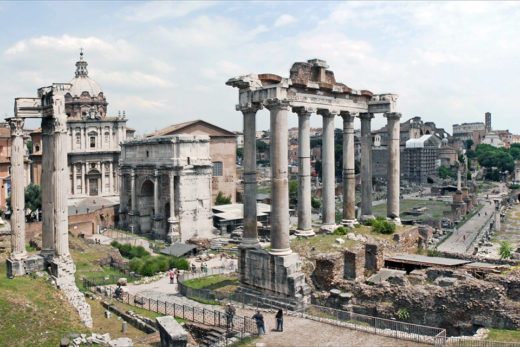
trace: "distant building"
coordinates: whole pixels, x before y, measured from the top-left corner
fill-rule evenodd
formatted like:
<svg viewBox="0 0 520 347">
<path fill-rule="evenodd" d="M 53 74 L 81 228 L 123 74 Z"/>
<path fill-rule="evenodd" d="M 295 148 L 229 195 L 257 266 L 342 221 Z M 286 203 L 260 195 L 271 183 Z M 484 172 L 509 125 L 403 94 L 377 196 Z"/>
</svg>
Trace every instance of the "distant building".
<svg viewBox="0 0 520 347">
<path fill-rule="evenodd" d="M 231 197 L 232 202 L 236 202 L 236 183 L 237 179 L 236 168 L 237 134 L 202 120 L 195 120 L 182 123 L 171 125 L 148 135 L 148 137 L 178 135 L 178 134 L 207 135 L 210 139 L 210 155 L 213 166 L 212 185 L 212 202 L 214 202 L 219 192 Z"/>
<path fill-rule="evenodd" d="M 159 136 L 125 142 L 122 147 L 120 167 L 122 178 L 120 201 L 120 226 L 137 233 L 151 235 L 156 238 L 184 242 L 193 238 L 212 238 L 211 186 L 212 166 L 210 155 L 209 136 L 184 134 L 171 136 Z"/>
<path fill-rule="evenodd" d="M 442 128 L 437 128 L 434 122 L 425 122 L 419 117 L 414 117 L 400 123 L 400 146 L 404 148 L 406 143 L 410 139 L 414 139 L 419 138 L 424 135 L 435 134 L 440 138 L 449 137 L 451 136 Z M 388 144 L 388 131 L 386 125 L 385 126 L 372 132 L 373 144 L 374 147 L 386 147 Z"/>
<path fill-rule="evenodd" d="M 83 58 L 82 52 L 76 66 L 75 76 L 70 82 L 72 86 L 70 90 L 65 96 L 65 111 L 67 115 L 67 127 L 68 133 L 67 140 L 69 176 L 70 182 L 60 182 L 69 186 L 69 197 L 71 201 L 78 201 L 90 196 L 100 196 L 117 201 L 119 194 L 119 177 L 117 173 L 120 151 L 120 143 L 132 136 L 135 131 L 126 127 L 126 115 L 108 116 L 107 111 L 107 101 L 101 88 L 95 81 L 88 76 L 87 63 Z M 31 170 L 33 183 L 40 185 L 42 165 L 42 146 L 41 129 L 37 129 L 29 134 L 32 139 Z"/>
<path fill-rule="evenodd" d="M 505 145 L 498 133 L 492 131 L 488 133 L 487 133 L 480 143 L 485 144 L 487 144 L 497 148 L 501 148 L 506 146 Z"/>
<path fill-rule="evenodd" d="M 435 135 L 424 135 L 417 139 L 411 139 L 406 142 L 406 146 L 403 152 L 404 170 L 403 171 L 404 178 L 411 182 L 419 184 L 427 183 L 428 178 L 437 174 L 437 169 L 439 165 L 438 157 L 441 144 L 441 139 Z"/>
<path fill-rule="evenodd" d="M 449 142 L 447 138 L 443 138 L 441 142 L 441 146 L 439 150 L 439 155 L 440 165 L 449 167 L 455 165 L 458 160 L 458 154 L 456 150 L 452 147 L 449 144 Z"/>
<path fill-rule="evenodd" d="M 486 132 L 488 132 L 492 131 L 492 117 L 490 112 L 486 112 L 485 115 L 485 126 Z"/>
</svg>

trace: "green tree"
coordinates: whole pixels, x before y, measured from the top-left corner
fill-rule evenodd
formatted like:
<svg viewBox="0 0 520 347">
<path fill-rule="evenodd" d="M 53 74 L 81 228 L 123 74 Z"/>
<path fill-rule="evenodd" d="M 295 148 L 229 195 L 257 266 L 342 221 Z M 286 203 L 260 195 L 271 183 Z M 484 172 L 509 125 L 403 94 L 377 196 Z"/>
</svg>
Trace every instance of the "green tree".
<svg viewBox="0 0 520 347">
<path fill-rule="evenodd" d="M 291 199 L 296 199 L 297 195 L 298 187 L 298 181 L 296 180 L 290 180 L 289 183 L 289 195 Z"/>
<path fill-rule="evenodd" d="M 449 167 L 443 165 L 438 168 L 438 174 L 440 178 L 445 179 L 449 177 L 452 177 L 456 176 Z"/>
<path fill-rule="evenodd" d="M 219 191 L 216 198 L 215 203 L 215 205 L 222 205 L 231 204 L 231 196 L 226 196 L 222 193 L 224 192 Z"/>
<path fill-rule="evenodd" d="M 312 208 L 317 209 L 319 209 L 320 208 L 322 204 L 320 199 L 316 197 L 312 196 L 314 197 L 311 197 L 311 204 Z"/>
<path fill-rule="evenodd" d="M 508 241 L 502 241 L 500 244 L 499 254 L 502 259 L 509 259 L 512 257 L 513 251 L 513 245 Z"/>
<path fill-rule="evenodd" d="M 25 188 L 24 194 L 25 204 L 24 206 L 26 210 L 29 210 L 29 214 L 37 211 L 35 210 L 41 209 L 42 205 L 41 194 L 41 187 L 38 185 L 32 183 Z M 7 209 L 11 211 L 11 195 L 6 199 Z"/>
<path fill-rule="evenodd" d="M 408 320 L 410 316 L 409 311 L 405 308 L 400 308 L 396 313 L 397 318 L 400 320 L 405 321 L 403 320 Z"/>
<path fill-rule="evenodd" d="M 474 144 L 474 141 L 472 139 L 468 139 L 464 142 L 465 148 L 466 150 L 470 150 Z"/>
<path fill-rule="evenodd" d="M 243 159 L 243 153 L 244 149 L 242 148 L 237 148 L 236 153 L 237 160 L 238 158 Z"/>
<path fill-rule="evenodd" d="M 258 152 L 263 153 L 269 151 L 269 146 L 266 142 L 259 140 L 257 140 L 256 143 L 256 147 Z"/>
</svg>

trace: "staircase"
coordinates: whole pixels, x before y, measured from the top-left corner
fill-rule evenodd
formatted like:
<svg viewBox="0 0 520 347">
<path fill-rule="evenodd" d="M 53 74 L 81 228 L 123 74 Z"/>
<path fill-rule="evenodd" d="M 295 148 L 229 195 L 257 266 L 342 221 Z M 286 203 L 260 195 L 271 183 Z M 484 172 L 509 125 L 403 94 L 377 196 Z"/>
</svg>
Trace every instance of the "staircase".
<svg viewBox="0 0 520 347">
<path fill-rule="evenodd" d="M 87 327 L 92 328 L 92 319 L 90 306 L 86 301 L 84 294 L 80 292 L 76 285 L 74 273 L 75 273 L 75 266 L 71 256 L 63 256 L 58 258 L 54 258 L 52 262 L 53 274 L 53 278 L 57 287 L 61 290 L 69 302 L 77 311 L 80 317 L 80 319 Z"/>
</svg>

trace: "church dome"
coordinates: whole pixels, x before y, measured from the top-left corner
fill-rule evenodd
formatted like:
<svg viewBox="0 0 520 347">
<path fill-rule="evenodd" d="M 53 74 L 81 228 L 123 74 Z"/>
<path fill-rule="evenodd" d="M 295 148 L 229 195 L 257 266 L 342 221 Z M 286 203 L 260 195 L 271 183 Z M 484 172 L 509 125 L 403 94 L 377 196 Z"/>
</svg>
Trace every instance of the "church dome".
<svg viewBox="0 0 520 347">
<path fill-rule="evenodd" d="M 76 70 L 75 77 L 70 82 L 72 85 L 70 90 L 70 94 L 74 97 L 79 97 L 82 93 L 87 92 L 91 97 L 98 96 L 102 91 L 102 90 L 98 83 L 92 79 L 88 77 L 87 62 L 83 60 L 83 52 L 80 52 L 80 60 L 76 64 Z"/>
</svg>

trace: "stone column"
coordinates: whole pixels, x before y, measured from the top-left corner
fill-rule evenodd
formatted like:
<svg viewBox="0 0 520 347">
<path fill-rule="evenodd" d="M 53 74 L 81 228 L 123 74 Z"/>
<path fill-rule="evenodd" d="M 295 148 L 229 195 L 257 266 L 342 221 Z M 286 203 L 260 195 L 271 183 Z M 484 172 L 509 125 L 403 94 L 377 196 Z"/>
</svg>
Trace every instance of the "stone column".
<svg viewBox="0 0 520 347">
<path fill-rule="evenodd" d="M 85 127 L 83 129 L 83 148 L 86 152 L 88 150 L 89 146 L 87 145 L 88 141 L 87 136 L 87 127 L 85 124 Z"/>
<path fill-rule="evenodd" d="M 334 118 L 337 112 L 332 112 L 329 110 L 318 110 L 318 112 L 322 117 L 323 121 L 322 138 L 322 197 L 323 201 L 322 218 L 322 225 L 321 229 L 325 231 L 333 231 L 335 228 L 335 166 L 334 153 Z"/>
<path fill-rule="evenodd" d="M 355 190 L 356 180 L 355 176 L 354 129 L 354 121 L 355 117 L 349 113 L 341 113 L 343 120 L 343 217 L 342 224 L 346 226 L 352 227 L 357 223 L 355 211 Z"/>
<path fill-rule="evenodd" d="M 71 164 L 72 169 L 72 173 L 73 177 L 72 182 L 73 188 L 72 186 L 71 193 L 72 195 L 76 195 L 76 191 L 77 187 L 76 178 L 77 173 L 76 172 L 76 166 L 75 164 Z"/>
<path fill-rule="evenodd" d="M 122 181 L 121 179 L 122 185 L 120 195 L 119 217 L 119 226 L 120 228 L 124 228 L 128 225 L 127 216 L 128 209 L 127 202 L 128 201 L 127 196 L 127 192 L 125 184 L 125 177 L 123 172 L 121 172 Z"/>
<path fill-rule="evenodd" d="M 159 172 L 156 168 L 156 170 L 154 170 L 154 205 L 153 226 L 153 232 L 157 234 L 158 233 L 160 233 L 160 222 L 161 218 L 160 214 L 159 197 Z"/>
<path fill-rule="evenodd" d="M 169 233 L 168 238 L 171 243 L 173 243 L 180 240 L 180 235 L 176 225 L 177 223 L 177 219 L 175 216 L 175 187 L 174 189 L 175 176 L 173 171 L 169 171 L 169 199 L 170 205 L 169 216 L 168 220 L 169 226 Z"/>
<path fill-rule="evenodd" d="M 24 161 L 25 147 L 23 137 L 24 118 L 9 118 L 8 120 L 11 131 L 11 182 L 11 253 L 10 258 L 14 260 L 19 260 L 23 259 L 27 256 L 25 248 L 25 218 L 24 179 Z"/>
<path fill-rule="evenodd" d="M 300 236 L 314 236 L 315 234 L 312 228 L 311 186 L 311 177 L 310 173 L 311 169 L 310 160 L 310 117 L 313 112 L 311 109 L 298 108 L 292 110 L 298 113 L 298 151 L 299 165 L 298 176 L 299 180 L 298 189 L 298 199 L 297 206 L 298 224 L 296 234 Z"/>
<path fill-rule="evenodd" d="M 64 96 L 55 97 L 54 120 L 54 146 L 53 150 L 54 160 L 54 184 L 53 188 L 54 210 L 55 249 L 56 256 L 61 257 L 69 257 L 68 228 L 68 202 L 67 186 L 69 183 L 68 158 L 66 145 L 67 135 L 67 126 L 66 121 L 67 117 L 63 108 L 59 106 L 64 104 Z"/>
<path fill-rule="evenodd" d="M 241 109 L 243 116 L 243 123 L 244 145 L 243 151 L 244 155 L 243 162 L 244 171 L 243 176 L 244 185 L 243 208 L 244 226 L 243 237 L 240 246 L 242 248 L 259 248 L 257 225 L 257 205 L 256 201 L 257 187 L 256 158 L 256 114 L 261 106 L 255 105 L 251 107 Z"/>
<path fill-rule="evenodd" d="M 99 162 L 101 175 L 100 181 L 100 185 L 99 194 L 101 195 L 104 193 L 105 189 L 105 183 L 106 185 L 105 178 L 105 167 L 104 162 Z"/>
<path fill-rule="evenodd" d="M 87 194 L 86 185 L 86 163 L 83 163 L 82 166 L 82 172 L 81 176 L 82 182 L 82 194 L 85 195 Z"/>
<path fill-rule="evenodd" d="M 399 201 L 400 197 L 400 123 L 401 113 L 386 113 L 385 116 L 387 119 L 388 141 L 388 163 L 387 167 L 388 171 L 387 184 L 387 217 L 393 220 L 396 224 L 400 224 L 400 205 Z"/>
<path fill-rule="evenodd" d="M 136 218 L 137 210 L 136 199 L 135 178 L 135 171 L 132 167 L 130 174 L 131 184 L 130 182 L 131 200 L 131 208 L 128 214 L 129 215 L 131 232 L 132 231 L 137 233 L 137 222 Z"/>
<path fill-rule="evenodd" d="M 369 113 L 360 113 L 359 117 L 361 120 L 361 219 L 365 220 L 373 218 L 372 211 L 372 149 L 371 126 L 371 119 L 373 118 L 373 114 Z"/>
<path fill-rule="evenodd" d="M 109 163 L 109 188 L 108 192 L 111 194 L 115 193 L 114 192 L 114 176 L 113 167 L 113 163 L 111 160 Z"/>
<path fill-rule="evenodd" d="M 55 251 L 54 216 L 54 201 L 53 197 L 54 177 L 53 173 L 54 169 L 54 158 L 53 154 L 54 142 L 54 122 L 52 118 L 48 117 L 44 117 L 41 122 L 42 132 L 42 162 L 41 185 L 42 207 L 42 249 L 41 253 L 46 259 L 53 258 Z"/>
<path fill-rule="evenodd" d="M 288 179 L 288 134 L 287 119 L 290 108 L 288 103 L 277 100 L 272 102 L 268 102 L 266 106 L 270 111 L 270 129 L 271 139 L 270 148 L 271 170 L 271 240 L 271 249 L 270 253 L 273 255 L 286 255 L 291 254 L 289 239 L 289 202 Z"/>
</svg>

